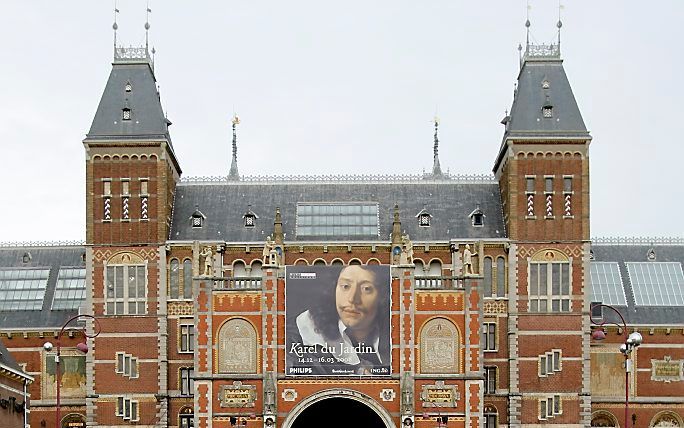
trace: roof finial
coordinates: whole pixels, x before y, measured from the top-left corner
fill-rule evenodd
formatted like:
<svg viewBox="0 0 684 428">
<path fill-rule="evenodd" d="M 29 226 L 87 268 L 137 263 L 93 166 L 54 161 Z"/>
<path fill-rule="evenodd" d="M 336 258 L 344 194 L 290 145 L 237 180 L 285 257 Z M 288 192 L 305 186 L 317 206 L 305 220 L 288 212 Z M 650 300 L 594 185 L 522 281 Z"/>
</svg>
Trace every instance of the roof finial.
<svg viewBox="0 0 684 428">
<path fill-rule="evenodd" d="M 229 180 L 239 180 L 239 175 L 237 163 L 237 146 L 236 127 L 240 122 L 239 118 L 234 112 L 232 119 L 232 130 L 233 134 L 232 145 L 232 158 L 231 165 L 228 177 Z"/>
<path fill-rule="evenodd" d="M 561 12 L 564 8 L 564 6 L 561 2 L 561 0 L 559 0 L 559 16 L 557 24 L 558 32 L 558 40 L 557 38 L 559 51 L 560 53 L 561 35 L 561 31 L 562 23 L 561 16 Z"/>
<path fill-rule="evenodd" d="M 149 31 L 150 27 L 149 20 L 149 16 L 151 12 L 151 10 L 149 6 L 149 0 L 147 0 L 146 17 L 146 21 L 144 27 L 146 32 L 145 37 L 145 45 L 146 51 L 147 53 L 149 43 L 148 42 Z"/>
<path fill-rule="evenodd" d="M 114 22 L 112 26 L 114 33 L 114 51 L 116 54 L 117 42 L 117 33 L 118 27 L 117 18 L 119 11 L 117 7 L 117 2 L 118 1 L 114 0 Z"/>
<path fill-rule="evenodd" d="M 433 172 L 432 170 L 433 177 L 441 177 L 442 173 L 438 155 L 438 148 L 439 144 L 438 133 L 439 119 L 436 115 L 434 118 L 434 126 L 435 130 L 434 135 L 433 158 Z"/>
</svg>

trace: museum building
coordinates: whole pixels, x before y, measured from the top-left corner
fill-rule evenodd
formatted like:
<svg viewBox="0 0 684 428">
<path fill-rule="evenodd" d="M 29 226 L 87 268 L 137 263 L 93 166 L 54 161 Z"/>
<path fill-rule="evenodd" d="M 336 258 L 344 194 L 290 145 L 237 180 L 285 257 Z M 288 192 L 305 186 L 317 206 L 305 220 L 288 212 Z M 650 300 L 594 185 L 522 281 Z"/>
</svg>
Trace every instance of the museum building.
<svg viewBox="0 0 684 428">
<path fill-rule="evenodd" d="M 523 52 L 512 107 L 503 120 L 503 141 L 492 144 L 493 176 L 452 175 L 440 170 L 438 122 L 432 140 L 433 169 L 423 174 L 276 177 L 241 175 L 237 163 L 237 118 L 233 122 L 233 159 L 227 176 L 218 178 L 183 178 L 157 88 L 154 64 L 146 48 L 116 48 L 111 72 L 84 144 L 86 159 L 86 245 L 7 245 L 0 249 L 0 336 L 27 382 L 28 420 L 33 427 L 129 426 L 198 428 L 344 426 L 400 427 L 684 426 L 684 274 L 684 242 L 680 240 L 589 240 L 589 135 L 564 70 L 559 45 L 527 45 Z M 334 295 L 330 308 L 339 342 L 317 339 L 326 335 L 313 314 L 324 313 L 324 288 Z M 622 354 L 619 348 L 634 331 L 644 339 Z M 340 303 L 342 289 L 355 290 L 349 308 Z M 630 406 L 625 421 L 625 392 Z M 0 419 L 13 416 L 0 408 Z"/>
</svg>

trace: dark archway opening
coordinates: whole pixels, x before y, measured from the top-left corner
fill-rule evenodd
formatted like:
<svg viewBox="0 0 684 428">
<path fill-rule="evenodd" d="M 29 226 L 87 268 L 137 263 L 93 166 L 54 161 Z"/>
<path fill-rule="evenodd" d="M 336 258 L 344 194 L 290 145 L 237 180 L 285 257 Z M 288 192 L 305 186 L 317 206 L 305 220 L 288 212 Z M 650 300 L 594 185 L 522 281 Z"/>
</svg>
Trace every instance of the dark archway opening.
<svg viewBox="0 0 684 428">
<path fill-rule="evenodd" d="M 315 427 L 338 428 L 387 428 L 379 415 L 372 409 L 366 405 L 358 401 L 352 399 L 336 397 L 321 400 L 308 406 L 294 421 L 291 428 L 311 428 Z"/>
</svg>

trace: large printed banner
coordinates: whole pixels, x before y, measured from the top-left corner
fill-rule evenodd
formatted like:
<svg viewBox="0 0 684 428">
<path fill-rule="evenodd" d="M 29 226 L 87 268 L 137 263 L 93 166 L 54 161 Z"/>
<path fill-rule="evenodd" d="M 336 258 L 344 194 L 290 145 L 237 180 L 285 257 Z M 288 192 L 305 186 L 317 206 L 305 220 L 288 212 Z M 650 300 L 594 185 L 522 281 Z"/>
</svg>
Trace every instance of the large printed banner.
<svg viewBox="0 0 684 428">
<path fill-rule="evenodd" d="M 380 376 L 391 375 L 390 315 L 391 289 L 390 267 L 386 265 L 351 265 L 347 266 L 286 266 L 285 306 L 286 312 L 286 376 L 357 376 L 361 375 Z"/>
</svg>

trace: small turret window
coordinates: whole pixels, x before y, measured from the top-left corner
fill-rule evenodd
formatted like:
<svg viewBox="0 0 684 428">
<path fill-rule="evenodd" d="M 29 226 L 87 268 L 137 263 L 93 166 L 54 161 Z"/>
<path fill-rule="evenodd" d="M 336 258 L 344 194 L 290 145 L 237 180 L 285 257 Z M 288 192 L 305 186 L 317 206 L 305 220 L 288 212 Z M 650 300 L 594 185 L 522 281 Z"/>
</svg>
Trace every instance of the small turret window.
<svg viewBox="0 0 684 428">
<path fill-rule="evenodd" d="M 131 120 L 131 111 L 129 108 L 126 108 L 122 109 L 122 120 Z"/>
<path fill-rule="evenodd" d="M 544 106 L 543 109 L 543 117 L 546 118 L 552 118 L 553 116 L 553 110 L 552 106 Z"/>
<path fill-rule="evenodd" d="M 132 90 L 132 86 L 130 82 L 127 82 L 125 86 L 125 91 L 127 92 L 131 92 Z"/>
</svg>

